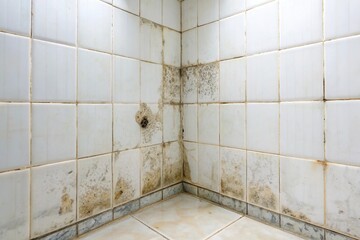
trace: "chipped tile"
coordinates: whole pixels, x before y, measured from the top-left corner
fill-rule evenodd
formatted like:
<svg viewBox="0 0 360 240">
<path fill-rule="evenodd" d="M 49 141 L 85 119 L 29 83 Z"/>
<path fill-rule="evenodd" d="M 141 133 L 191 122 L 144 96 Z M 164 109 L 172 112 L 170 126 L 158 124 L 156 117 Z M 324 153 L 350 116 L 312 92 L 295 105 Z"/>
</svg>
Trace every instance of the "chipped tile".
<svg viewBox="0 0 360 240">
<path fill-rule="evenodd" d="M 183 162 L 181 157 L 180 146 L 178 142 L 172 142 L 170 143 L 164 143 L 163 146 L 163 153 L 162 174 L 162 186 L 164 187 L 181 181 L 183 176 Z"/>
<path fill-rule="evenodd" d="M 162 147 L 161 145 L 158 145 L 154 146 L 143 148 L 141 150 L 142 167 L 141 172 L 141 192 L 142 194 L 146 194 L 155 190 L 159 189 L 161 186 L 161 174 L 162 152 Z"/>
</svg>

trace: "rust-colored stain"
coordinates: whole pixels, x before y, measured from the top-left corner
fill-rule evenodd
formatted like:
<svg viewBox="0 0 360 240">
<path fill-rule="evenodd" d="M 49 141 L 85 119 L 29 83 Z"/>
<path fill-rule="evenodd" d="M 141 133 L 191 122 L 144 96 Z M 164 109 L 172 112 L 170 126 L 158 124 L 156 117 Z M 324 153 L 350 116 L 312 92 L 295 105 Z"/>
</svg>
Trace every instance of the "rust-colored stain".
<svg viewBox="0 0 360 240">
<path fill-rule="evenodd" d="M 292 217 L 306 221 L 310 222 L 310 220 L 306 215 L 302 213 L 296 212 L 293 211 L 288 208 L 284 208 L 283 206 L 282 210 L 282 214 L 283 213 Z"/>
<path fill-rule="evenodd" d="M 99 211 L 107 209 L 111 207 L 111 199 L 110 194 L 111 190 L 106 188 L 94 187 L 90 187 L 87 192 L 79 196 L 80 201 L 79 204 L 79 217 L 81 218 L 85 218 L 93 215 L 94 212 L 99 212 Z"/>
</svg>

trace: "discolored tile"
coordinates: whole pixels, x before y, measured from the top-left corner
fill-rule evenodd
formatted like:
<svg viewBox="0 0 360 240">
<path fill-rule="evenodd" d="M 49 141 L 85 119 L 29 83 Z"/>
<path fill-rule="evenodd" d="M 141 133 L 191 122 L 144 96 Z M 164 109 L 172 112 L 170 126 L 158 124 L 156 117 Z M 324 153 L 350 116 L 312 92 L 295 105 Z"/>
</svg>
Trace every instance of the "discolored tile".
<svg viewBox="0 0 360 240">
<path fill-rule="evenodd" d="M 157 145 L 155 146 L 147 147 L 141 149 L 141 194 L 146 194 L 155 190 L 159 189 L 161 186 L 161 174 L 162 152 L 162 145 Z"/>
<path fill-rule="evenodd" d="M 162 186 L 164 187 L 181 181 L 182 180 L 183 172 L 183 162 L 181 157 L 180 146 L 178 142 L 173 142 L 169 143 L 164 143 L 163 146 L 163 153 L 162 174 Z"/>
</svg>

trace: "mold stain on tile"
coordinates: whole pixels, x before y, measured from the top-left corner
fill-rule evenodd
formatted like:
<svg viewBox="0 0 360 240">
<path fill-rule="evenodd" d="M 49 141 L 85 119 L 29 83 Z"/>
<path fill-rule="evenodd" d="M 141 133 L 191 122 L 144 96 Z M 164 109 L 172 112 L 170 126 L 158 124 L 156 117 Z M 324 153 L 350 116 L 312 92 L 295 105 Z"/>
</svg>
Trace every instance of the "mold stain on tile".
<svg viewBox="0 0 360 240">
<path fill-rule="evenodd" d="M 175 67 L 169 66 L 164 66 L 163 69 L 163 101 L 167 103 L 179 103 L 180 101 L 180 69 Z"/>
<path fill-rule="evenodd" d="M 282 209 L 282 213 L 283 213 L 292 217 L 297 218 L 295 219 L 300 219 L 304 221 L 311 222 L 311 221 L 305 214 L 298 212 L 292 211 L 291 209 L 284 207 Z"/>
<path fill-rule="evenodd" d="M 146 194 L 157 189 L 161 187 L 161 165 L 162 155 L 161 146 L 151 146 L 153 147 L 149 147 L 141 149 L 142 159 L 142 194 Z"/>
<path fill-rule="evenodd" d="M 120 177 L 116 183 L 114 195 L 114 200 L 115 204 L 117 204 L 125 202 L 134 198 L 135 194 L 135 190 L 132 185 L 131 182 L 125 179 Z"/>
<path fill-rule="evenodd" d="M 219 91 L 219 80 L 220 76 L 219 63 L 210 63 L 212 64 L 200 65 L 199 68 L 199 84 L 198 88 L 199 100 L 200 98 L 204 101 L 213 101 L 217 100 Z"/>
<path fill-rule="evenodd" d="M 221 192 L 227 195 L 243 199 L 244 197 L 244 192 L 242 180 L 237 177 L 228 175 L 224 175 L 224 172 L 221 179 Z"/>
<path fill-rule="evenodd" d="M 102 188 L 93 186 L 88 188 L 88 189 L 85 193 L 80 196 L 79 195 L 80 199 L 79 214 L 80 218 L 84 218 L 89 217 L 93 215 L 93 213 L 97 213 L 103 210 L 107 209 L 111 207 L 110 194 L 110 190 L 106 188 Z"/>
<path fill-rule="evenodd" d="M 74 201 L 67 192 L 67 188 L 65 186 L 63 189 L 63 194 L 61 198 L 61 202 L 59 211 L 59 215 L 62 215 L 73 211 L 73 203 Z"/>
<path fill-rule="evenodd" d="M 162 130 L 162 113 L 161 115 L 162 110 L 162 106 L 163 105 L 159 104 L 159 110 L 157 113 L 153 113 L 151 109 L 146 103 L 142 103 L 139 110 L 136 114 L 135 117 L 135 121 L 140 125 L 141 129 L 141 133 L 143 138 L 143 142 L 145 143 L 149 143 L 156 132 Z"/>
<path fill-rule="evenodd" d="M 196 95 L 197 93 L 197 86 L 198 72 L 198 68 L 196 67 L 188 67 L 186 68 L 182 68 L 181 71 L 181 75 L 182 91 L 182 95 L 185 99 L 186 98 L 193 94 Z M 195 101 L 197 100 L 195 99 L 194 99 Z"/>
<path fill-rule="evenodd" d="M 270 187 L 268 186 L 260 186 L 256 184 L 250 184 L 248 191 L 249 191 L 249 200 L 250 202 L 261 206 L 266 208 L 273 209 L 277 209 L 277 204 L 278 204 L 276 196 L 272 191 Z"/>
<path fill-rule="evenodd" d="M 163 186 L 166 186 L 171 184 L 176 183 L 182 180 L 183 169 L 183 165 L 181 160 L 181 156 L 180 149 L 178 149 L 178 151 L 171 146 L 177 143 L 164 143 L 163 146 L 164 155 L 163 160 Z M 171 156 L 171 154 L 175 154 L 175 156 Z M 176 145 L 174 146 L 177 147 Z"/>
</svg>

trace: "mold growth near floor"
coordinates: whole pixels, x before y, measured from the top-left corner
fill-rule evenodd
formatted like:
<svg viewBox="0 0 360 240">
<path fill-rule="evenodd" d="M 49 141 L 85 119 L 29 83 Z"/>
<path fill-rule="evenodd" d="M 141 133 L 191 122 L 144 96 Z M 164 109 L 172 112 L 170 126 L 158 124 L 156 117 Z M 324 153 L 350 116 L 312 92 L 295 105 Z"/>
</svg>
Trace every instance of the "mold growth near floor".
<svg viewBox="0 0 360 240">
<path fill-rule="evenodd" d="M 162 147 L 161 145 L 157 145 L 155 146 L 147 147 L 141 149 L 142 166 L 141 175 L 142 175 L 141 180 L 142 184 L 141 182 L 142 187 L 141 190 L 142 194 L 146 194 L 155 190 L 159 189 L 161 186 L 161 173 L 162 151 Z"/>
</svg>

